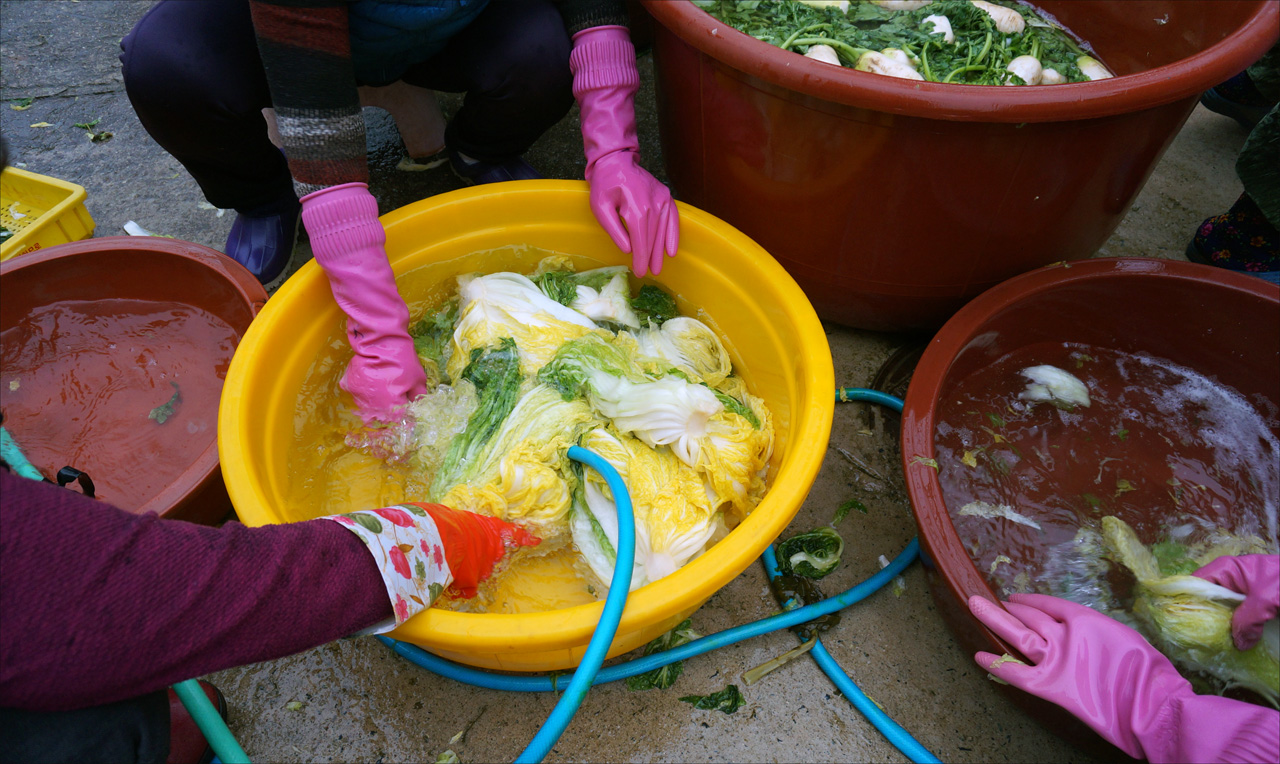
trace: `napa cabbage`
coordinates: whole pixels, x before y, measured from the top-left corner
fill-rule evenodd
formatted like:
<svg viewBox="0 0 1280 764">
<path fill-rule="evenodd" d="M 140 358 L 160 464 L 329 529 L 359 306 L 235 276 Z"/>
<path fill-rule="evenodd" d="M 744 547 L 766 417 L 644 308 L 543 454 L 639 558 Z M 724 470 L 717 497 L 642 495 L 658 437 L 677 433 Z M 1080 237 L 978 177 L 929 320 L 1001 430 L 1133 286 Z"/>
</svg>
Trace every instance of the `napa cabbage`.
<svg viewBox="0 0 1280 764">
<path fill-rule="evenodd" d="M 1268 638 L 1246 652 L 1234 647 L 1231 632 L 1231 620 L 1235 607 L 1245 598 L 1241 594 L 1191 575 L 1163 575 L 1155 554 L 1142 544 L 1131 527 L 1117 517 L 1103 517 L 1103 537 L 1113 559 L 1131 572 L 1137 580 L 1133 613 L 1157 646 L 1171 659 L 1189 669 L 1215 677 L 1227 687 L 1242 687 L 1254 691 L 1273 705 L 1280 707 L 1280 657 Z M 1210 550 L 1199 556 L 1198 563 L 1204 564 L 1219 556 Z"/>
<path fill-rule="evenodd" d="M 459 315 L 452 337 L 452 346 L 447 368 L 450 379 L 458 379 L 474 350 L 492 346 L 503 338 L 512 338 L 519 350 L 522 374 L 534 374 L 565 341 L 598 329 L 597 325 L 584 315 L 546 296 L 531 279 L 517 273 L 501 272 L 488 275 L 465 275 L 458 278 Z"/>
<path fill-rule="evenodd" d="M 717 529 L 715 521 L 716 511 L 702 477 L 694 470 L 682 463 L 667 449 L 651 449 L 636 438 L 599 428 L 584 435 L 579 445 L 598 454 L 615 468 L 627 486 L 631 498 L 636 527 L 636 560 L 631 585 L 633 589 L 671 574 L 703 550 Z M 606 587 L 612 579 L 617 540 L 617 511 L 614 497 L 603 477 L 588 470 L 582 480 L 580 504 L 574 508 L 573 539 L 591 569 Z"/>
<path fill-rule="evenodd" d="M 542 384 L 530 384 L 519 396 L 505 417 L 482 446 L 472 447 L 468 440 L 469 429 L 453 441 L 467 458 L 451 461 L 447 459 L 431 485 L 431 498 L 446 505 L 490 515 L 531 526 L 530 530 L 544 539 L 552 540 L 567 533 L 565 520 L 571 507 L 572 485 L 566 480 L 572 473 L 566 451 L 586 431 L 601 424 L 587 403 L 580 399 L 566 400 L 554 389 Z"/>
<path fill-rule="evenodd" d="M 693 381 L 702 382 L 714 387 L 730 376 L 732 368 L 729 355 L 723 344 L 713 331 L 704 322 L 688 317 L 674 317 L 659 326 L 651 325 L 633 332 L 637 358 L 641 364 L 652 363 L 666 369 L 673 368 L 683 373 Z"/>
<path fill-rule="evenodd" d="M 634 435 L 652 448 L 667 445 L 688 465 L 697 466 L 701 442 L 712 417 L 724 410 L 724 406 L 710 389 L 673 375 L 655 379 L 645 373 L 625 350 L 597 335 L 587 335 L 565 343 L 539 372 L 538 379 L 560 390 L 567 399 L 584 394 L 594 409 L 613 423 L 620 432 Z"/>
</svg>

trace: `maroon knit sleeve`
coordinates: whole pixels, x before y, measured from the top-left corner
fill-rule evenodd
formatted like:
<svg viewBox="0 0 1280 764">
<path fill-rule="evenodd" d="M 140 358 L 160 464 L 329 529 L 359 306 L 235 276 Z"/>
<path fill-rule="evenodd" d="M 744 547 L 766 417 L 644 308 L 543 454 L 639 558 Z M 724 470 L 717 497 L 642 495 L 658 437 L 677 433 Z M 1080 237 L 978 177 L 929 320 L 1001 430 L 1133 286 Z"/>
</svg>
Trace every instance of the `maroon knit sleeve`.
<svg viewBox="0 0 1280 764">
<path fill-rule="evenodd" d="M 356 536 L 327 519 L 251 529 L 233 521 L 218 529 L 146 515 L 133 515 L 65 489 L 0 472 L 0 707 L 55 711 L 97 705 L 143 694 L 182 680 L 239 665 L 278 658 L 354 633 L 393 615 L 377 566 Z"/>
</svg>

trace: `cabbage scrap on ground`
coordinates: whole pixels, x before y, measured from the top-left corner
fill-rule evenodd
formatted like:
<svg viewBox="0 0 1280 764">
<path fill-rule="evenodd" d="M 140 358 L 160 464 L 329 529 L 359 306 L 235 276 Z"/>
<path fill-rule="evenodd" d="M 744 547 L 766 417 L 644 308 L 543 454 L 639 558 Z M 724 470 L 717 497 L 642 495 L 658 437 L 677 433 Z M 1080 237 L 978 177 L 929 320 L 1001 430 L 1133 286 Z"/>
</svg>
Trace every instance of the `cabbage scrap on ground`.
<svg viewBox="0 0 1280 764">
<path fill-rule="evenodd" d="M 692 0 L 698 7 L 734 28 L 767 43 L 831 64 L 911 80 L 977 85 L 1047 85 L 1103 79 L 1114 76 L 1061 26 L 1026 4 L 1004 0 L 746 0 Z"/>
<path fill-rule="evenodd" d="M 1159 556 L 1142 544 L 1131 527 L 1116 517 L 1103 517 L 1103 538 L 1114 560 L 1132 572 L 1137 582 L 1133 612 L 1145 633 L 1168 656 L 1183 667 L 1215 677 L 1227 688 L 1240 687 L 1253 691 L 1274 706 L 1280 707 L 1280 635 L 1275 618 L 1268 623 L 1261 642 L 1248 651 L 1237 651 L 1231 637 L 1231 618 L 1235 608 L 1244 598 L 1241 594 L 1188 574 L 1193 570 L 1219 556 L 1266 552 L 1260 540 L 1224 537 L 1204 550 L 1172 549 L 1176 542 L 1163 542 Z M 1162 559 L 1167 568 L 1172 561 L 1193 561 L 1177 568 L 1187 573 L 1170 574 L 1161 568 Z"/>
<path fill-rule="evenodd" d="M 632 590 L 671 574 L 700 554 L 754 509 L 762 498 L 773 441 L 772 414 L 733 371 L 727 350 L 711 328 L 697 319 L 678 315 L 674 298 L 656 286 L 644 285 L 633 297 L 626 267 L 574 272 L 564 257 L 549 257 L 529 276 L 508 272 L 459 276 L 457 298 L 410 326 L 420 359 L 436 389 L 410 404 L 415 423 L 409 457 L 411 466 L 431 481 L 431 500 L 516 523 L 543 539 L 542 554 L 571 547 L 580 557 L 579 569 L 601 595 L 607 591 L 615 563 L 618 523 L 614 496 L 601 476 L 568 459 L 567 449 L 576 444 L 596 452 L 618 470 L 632 495 L 637 541 Z"/>
</svg>

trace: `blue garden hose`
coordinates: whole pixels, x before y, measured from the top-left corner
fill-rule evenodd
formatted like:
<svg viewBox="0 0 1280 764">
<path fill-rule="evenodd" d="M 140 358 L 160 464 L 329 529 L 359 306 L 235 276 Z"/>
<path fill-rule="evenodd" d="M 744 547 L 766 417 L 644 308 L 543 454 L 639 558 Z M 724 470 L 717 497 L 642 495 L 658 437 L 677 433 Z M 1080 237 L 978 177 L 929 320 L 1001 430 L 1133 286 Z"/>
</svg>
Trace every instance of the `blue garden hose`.
<svg viewBox="0 0 1280 764">
<path fill-rule="evenodd" d="M 618 523 L 618 530 L 614 570 L 601 617 L 581 661 L 564 693 L 547 719 L 524 751 L 515 761 L 519 764 L 539 763 L 556 743 L 572 719 L 596 677 L 616 633 L 631 585 L 635 550 L 635 527 L 629 492 L 616 470 L 602 457 L 577 445 L 568 448 L 568 457 L 595 470 L 603 476 L 613 495 Z"/>
</svg>

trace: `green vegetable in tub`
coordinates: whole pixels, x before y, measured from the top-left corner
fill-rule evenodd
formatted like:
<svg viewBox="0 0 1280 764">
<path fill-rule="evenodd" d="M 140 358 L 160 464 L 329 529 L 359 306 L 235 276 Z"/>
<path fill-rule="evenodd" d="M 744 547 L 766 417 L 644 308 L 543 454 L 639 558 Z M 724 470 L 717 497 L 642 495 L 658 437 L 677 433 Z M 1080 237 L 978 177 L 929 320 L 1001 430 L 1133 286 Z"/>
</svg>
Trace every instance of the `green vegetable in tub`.
<svg viewBox="0 0 1280 764">
<path fill-rule="evenodd" d="M 174 393 L 167 402 L 152 409 L 148 415 L 148 419 L 155 421 L 158 425 L 163 425 L 168 419 L 174 415 L 176 408 L 181 401 L 181 395 L 179 387 L 175 382 L 170 381 L 170 385 L 174 388 Z"/>
<path fill-rule="evenodd" d="M 1280 707 L 1280 634 L 1274 619 L 1267 626 L 1274 634 L 1265 634 L 1260 644 L 1247 651 L 1236 650 L 1231 635 L 1231 618 L 1235 607 L 1244 599 L 1243 595 L 1191 575 L 1166 575 L 1162 573 L 1157 557 L 1141 543 L 1132 528 L 1115 516 L 1103 517 L 1103 537 L 1113 559 L 1132 573 L 1137 581 L 1133 613 L 1163 653 L 1186 668 L 1213 676 L 1227 688 L 1240 687 L 1251 690 L 1275 706 Z M 1220 555 L 1211 549 L 1198 556 L 1198 563 L 1206 563 Z M 1241 546 L 1239 538 L 1226 543 L 1227 553 L 1236 553 Z M 1170 557 L 1167 546 L 1163 553 Z"/>
<path fill-rule="evenodd" d="M 458 278 L 459 314 L 454 330 L 447 368 L 448 379 L 459 379 L 474 349 L 492 347 L 505 337 L 513 339 L 519 351 L 522 374 L 532 375 L 555 354 L 558 347 L 568 340 L 599 329 L 591 319 L 545 295 L 533 281 L 521 274 L 501 272 L 487 275 L 469 274 Z"/>
<path fill-rule="evenodd" d="M 458 314 L 458 306 L 456 302 L 450 302 L 444 307 L 413 324 L 409 329 L 420 362 L 424 368 L 429 384 L 437 384 L 445 380 L 444 375 L 452 350 L 452 337 Z"/>
<path fill-rule="evenodd" d="M 705 696 L 693 695 L 680 697 L 681 702 L 691 703 L 696 708 L 703 710 L 718 710 L 728 714 L 735 713 L 746 701 L 736 685 L 728 685 L 725 689 Z"/>
<path fill-rule="evenodd" d="M 0 241 L 6 240 L 12 236 L 14 232 L 9 230 L 6 226 L 0 225 Z"/>
<path fill-rule="evenodd" d="M 470 427 L 453 442 L 463 442 L 460 452 L 466 456 L 453 461 L 447 459 L 431 485 L 430 498 L 449 506 L 492 516 L 523 525 L 546 542 L 566 541 L 570 531 L 568 522 L 575 480 L 567 451 L 584 432 L 601 423 L 582 399 L 566 400 L 554 389 L 542 384 L 526 384 L 526 388 L 482 448 L 473 448 L 469 437 Z"/>
<path fill-rule="evenodd" d="M 681 675 L 683 670 L 683 661 L 676 661 L 640 675 L 626 678 L 626 684 L 629 690 L 636 691 L 655 689 L 665 689 L 671 687 Z M 646 645 L 643 652 L 644 656 L 665 652 L 698 639 L 702 636 L 692 629 L 690 619 L 686 619 L 674 628 Z"/>
<path fill-rule="evenodd" d="M 534 276 L 532 280 L 547 297 L 582 314 L 593 321 L 637 329 L 642 323 L 631 306 L 630 291 L 627 266 L 614 266 L 579 272 L 564 270 L 549 270 Z"/>
<path fill-rule="evenodd" d="M 651 322 L 644 327 L 619 337 L 617 343 L 626 344 L 634 338 L 636 360 L 643 368 L 659 372 L 675 369 L 691 381 L 704 383 L 714 388 L 720 385 L 733 372 L 730 357 L 719 337 L 703 322 L 693 318 L 677 316 L 659 323 Z"/>
<path fill-rule="evenodd" d="M 479 455 L 503 423 L 516 404 L 521 381 L 518 353 L 513 339 L 504 338 L 495 349 L 473 349 L 470 362 L 460 376 L 475 387 L 479 397 L 478 407 L 471 415 L 463 433 L 452 441 L 436 478 L 435 486 L 451 486 L 460 481 L 467 470 L 477 463 Z"/>
<path fill-rule="evenodd" d="M 757 39 L 832 64 L 841 64 L 865 71 L 915 80 L 988 85 L 1048 85 L 1097 79 L 1112 75 L 1064 30 L 1029 6 L 1005 0 L 936 0 L 878 0 L 848 3 L 807 2 L 803 0 L 782 0 L 778 2 L 742 2 L 738 0 L 697 0 L 697 4 L 716 18 Z"/>
<path fill-rule="evenodd" d="M 642 323 L 662 324 L 680 315 L 674 297 L 659 287 L 649 284 L 644 284 L 640 289 L 635 297 L 630 300 L 630 306 Z"/>
<path fill-rule="evenodd" d="M 778 543 L 776 549 L 779 571 L 784 575 L 797 575 L 815 579 L 820 579 L 833 572 L 838 565 L 843 551 L 843 540 L 839 533 L 829 526 L 824 526 L 812 531 L 796 535 Z"/>
<path fill-rule="evenodd" d="M 719 391 L 732 395 L 749 408 L 760 426 L 729 409 L 718 398 L 716 392 L 703 385 L 691 383 L 677 374 L 657 376 L 646 373 L 624 343 L 608 341 L 596 333 L 565 342 L 538 374 L 539 380 L 561 391 L 566 398 L 584 394 L 593 409 L 621 433 L 633 435 L 652 449 L 667 446 L 680 461 L 706 475 L 715 506 L 727 501 L 744 514 L 763 496 L 763 476 L 772 446 L 772 426 L 770 414 L 759 399 L 749 394 L 736 376 L 722 380 Z"/>
</svg>

